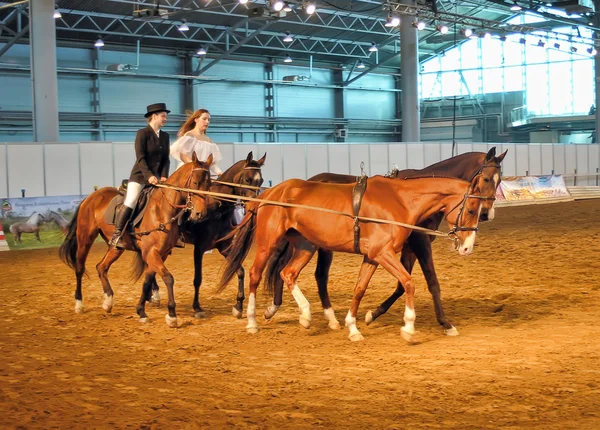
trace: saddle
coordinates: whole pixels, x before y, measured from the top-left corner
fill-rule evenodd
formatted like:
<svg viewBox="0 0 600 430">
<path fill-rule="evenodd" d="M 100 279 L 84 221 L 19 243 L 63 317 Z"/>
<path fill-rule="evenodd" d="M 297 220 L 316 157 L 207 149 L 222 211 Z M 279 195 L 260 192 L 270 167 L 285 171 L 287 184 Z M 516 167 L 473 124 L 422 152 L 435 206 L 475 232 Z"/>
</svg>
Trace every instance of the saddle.
<svg viewBox="0 0 600 430">
<path fill-rule="evenodd" d="M 132 221 L 128 223 L 128 229 L 132 229 L 140 224 L 142 220 L 150 197 L 155 188 L 151 186 L 145 186 L 142 190 L 139 196 L 131 218 Z M 126 192 L 127 182 L 125 179 L 118 190 L 119 192 L 110 202 L 105 212 L 105 222 L 110 225 L 114 225 L 117 211 L 123 204 Z"/>
<path fill-rule="evenodd" d="M 357 177 L 357 181 L 352 190 L 352 194 L 353 216 L 355 217 L 354 224 L 354 252 L 360 255 L 360 228 L 358 218 L 357 219 L 361 207 L 362 199 L 367 187 L 367 181 L 368 177 L 364 174 Z"/>
</svg>

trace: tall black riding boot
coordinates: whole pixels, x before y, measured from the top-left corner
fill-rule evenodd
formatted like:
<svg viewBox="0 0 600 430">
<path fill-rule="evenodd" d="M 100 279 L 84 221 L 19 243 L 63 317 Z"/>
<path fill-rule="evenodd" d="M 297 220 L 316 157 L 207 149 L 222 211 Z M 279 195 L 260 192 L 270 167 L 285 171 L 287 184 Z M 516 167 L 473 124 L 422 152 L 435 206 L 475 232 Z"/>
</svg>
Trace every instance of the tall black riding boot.
<svg viewBox="0 0 600 430">
<path fill-rule="evenodd" d="M 133 211 L 134 210 L 124 205 L 123 205 L 119 211 L 116 218 L 115 225 L 115 229 L 112 237 L 109 243 L 109 246 L 120 247 L 119 241 L 128 222 Z"/>
</svg>

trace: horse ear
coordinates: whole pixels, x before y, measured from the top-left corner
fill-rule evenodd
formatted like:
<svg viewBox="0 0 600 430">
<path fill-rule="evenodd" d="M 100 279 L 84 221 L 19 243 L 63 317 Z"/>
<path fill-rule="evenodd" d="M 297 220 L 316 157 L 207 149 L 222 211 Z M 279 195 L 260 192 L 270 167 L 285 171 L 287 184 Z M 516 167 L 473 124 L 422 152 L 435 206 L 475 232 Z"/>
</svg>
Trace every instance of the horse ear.
<svg viewBox="0 0 600 430">
<path fill-rule="evenodd" d="M 211 153 L 208 157 L 205 163 L 207 166 L 207 167 L 211 165 L 213 162 L 213 154 Z"/>
<path fill-rule="evenodd" d="M 505 157 L 508 151 L 508 149 L 506 150 L 500 155 L 496 158 L 497 163 L 501 163 Z"/>
<path fill-rule="evenodd" d="M 493 160 L 496 154 L 496 147 L 492 147 L 488 152 L 485 158 L 486 161 L 490 161 Z"/>
<path fill-rule="evenodd" d="M 192 163 L 197 164 L 198 160 L 197 155 L 195 151 L 193 151 L 191 161 Z"/>
<path fill-rule="evenodd" d="M 247 159 L 246 157 L 246 162 L 247 164 L 251 162 L 253 159 L 253 153 L 251 150 L 248 154 Z"/>
<path fill-rule="evenodd" d="M 259 166 L 260 166 L 264 165 L 266 158 L 267 153 L 265 153 L 258 161 Z"/>
</svg>

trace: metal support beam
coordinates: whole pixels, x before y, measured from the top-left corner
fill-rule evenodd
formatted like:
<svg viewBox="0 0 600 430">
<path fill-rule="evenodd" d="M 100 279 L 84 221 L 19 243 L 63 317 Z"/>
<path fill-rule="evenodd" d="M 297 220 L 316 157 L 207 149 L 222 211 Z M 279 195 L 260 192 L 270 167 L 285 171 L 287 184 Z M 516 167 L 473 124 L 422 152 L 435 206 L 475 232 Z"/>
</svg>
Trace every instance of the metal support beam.
<svg viewBox="0 0 600 430">
<path fill-rule="evenodd" d="M 342 87 L 334 90 L 334 117 L 337 119 L 345 119 L 345 89 Z M 333 70 L 333 82 L 343 82 L 343 70 Z M 335 141 L 340 142 L 346 142 L 346 137 L 345 136 L 335 137 Z M 341 126 L 337 126 L 337 128 L 345 128 L 345 125 Z"/>
<path fill-rule="evenodd" d="M 6 53 L 20 38 L 24 35 L 29 32 L 29 25 L 27 25 L 7 43 L 0 50 L 0 57 Z"/>
<path fill-rule="evenodd" d="M 185 79 L 182 83 L 182 89 L 183 93 L 181 98 L 183 106 L 182 107 L 182 113 L 188 110 L 192 111 L 196 109 L 196 99 L 194 91 L 194 80 Z M 193 74 L 193 57 L 187 54 L 183 59 L 183 74 L 189 76 Z"/>
<path fill-rule="evenodd" d="M 225 53 L 220 56 L 216 58 L 210 63 L 198 71 L 198 75 L 200 75 L 217 64 L 222 60 L 229 58 L 231 54 L 244 45 L 244 44 L 258 36 L 263 30 L 265 30 L 276 21 L 268 21 L 260 27 L 250 34 L 241 40 L 235 45 L 229 48 Z"/>
<path fill-rule="evenodd" d="M 594 58 L 594 66 L 595 88 L 595 109 L 596 107 L 595 116 L 595 139 L 592 139 L 594 143 L 598 144 L 600 136 L 600 54 L 597 53 Z M 596 27 L 600 26 L 600 15 L 596 13 L 594 22 Z M 594 3 L 596 12 L 600 6 L 600 0 L 595 0 Z"/>
<path fill-rule="evenodd" d="M 369 68 L 363 72 L 351 79 L 346 81 L 342 84 L 345 87 L 349 86 L 351 83 L 357 80 L 371 72 L 379 68 L 384 66 L 400 57 L 400 53 L 396 53 L 385 60 Z"/>
<path fill-rule="evenodd" d="M 30 0 L 30 24 L 31 28 L 30 35 L 31 52 L 30 54 L 33 103 L 34 142 L 55 142 L 59 141 L 58 116 L 58 101 L 55 23 L 53 16 L 55 8 L 54 0 Z"/>
<path fill-rule="evenodd" d="M 401 45 L 401 79 L 402 121 L 402 142 L 420 142 L 420 109 L 418 93 L 419 62 L 418 57 L 418 39 L 417 30 L 409 19 L 403 19 L 400 25 Z M 414 0 L 410 0 L 414 5 Z"/>
</svg>

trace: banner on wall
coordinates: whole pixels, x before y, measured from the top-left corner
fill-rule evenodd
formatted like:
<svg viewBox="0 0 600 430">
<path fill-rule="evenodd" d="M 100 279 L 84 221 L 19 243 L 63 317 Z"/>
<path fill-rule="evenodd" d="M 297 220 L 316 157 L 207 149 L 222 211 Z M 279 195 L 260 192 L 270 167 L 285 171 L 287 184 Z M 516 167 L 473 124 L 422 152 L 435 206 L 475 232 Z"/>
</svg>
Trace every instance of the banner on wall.
<svg viewBox="0 0 600 430">
<path fill-rule="evenodd" d="M 42 197 L 10 198 L 5 198 L 1 199 L 1 212 L 0 217 L 4 218 L 19 217 L 29 217 L 36 212 L 44 214 L 51 211 L 68 213 L 72 213 L 85 197 L 81 195 L 72 195 L 70 196 Z"/>
<path fill-rule="evenodd" d="M 562 175 L 549 175 L 545 176 L 511 177 L 503 178 L 500 186 L 497 191 L 497 199 L 507 201 L 521 201 L 551 199 L 571 199 L 571 196 L 567 188 Z"/>
</svg>

